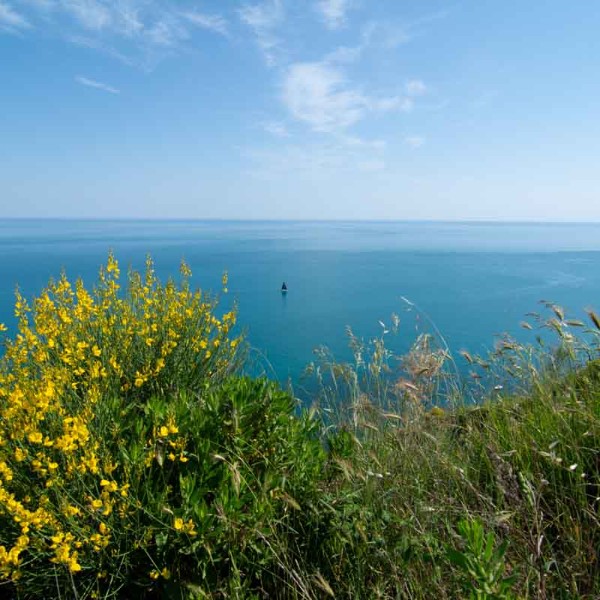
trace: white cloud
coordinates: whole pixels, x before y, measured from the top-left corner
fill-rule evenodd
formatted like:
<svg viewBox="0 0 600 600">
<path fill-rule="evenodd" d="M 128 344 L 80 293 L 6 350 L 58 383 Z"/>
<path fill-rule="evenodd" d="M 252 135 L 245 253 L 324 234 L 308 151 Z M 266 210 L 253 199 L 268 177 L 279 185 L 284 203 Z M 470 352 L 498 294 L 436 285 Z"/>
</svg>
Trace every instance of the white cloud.
<svg viewBox="0 0 600 600">
<path fill-rule="evenodd" d="M 281 45 L 281 41 L 275 33 L 275 29 L 284 21 L 284 12 L 281 0 L 267 0 L 257 4 L 243 6 L 238 12 L 239 17 L 244 24 L 251 28 L 256 38 L 257 43 L 262 52 L 268 66 L 275 66 L 278 62 L 278 52 Z"/>
<path fill-rule="evenodd" d="M 408 43 L 414 39 L 423 35 L 429 27 L 433 26 L 436 22 L 446 18 L 450 13 L 449 9 L 423 15 L 410 21 L 373 21 L 368 23 L 366 31 L 368 32 L 369 42 L 384 49 L 391 50 Z"/>
<path fill-rule="evenodd" d="M 120 94 L 120 90 L 113 87 L 104 83 L 93 80 L 82 76 L 75 77 L 76 82 L 82 85 L 93 88 L 101 90 L 113 94 Z"/>
<path fill-rule="evenodd" d="M 409 136 L 404 139 L 405 143 L 411 147 L 416 149 L 421 147 L 425 144 L 426 140 L 424 137 L 420 136 Z"/>
<path fill-rule="evenodd" d="M 149 41 L 151 44 L 164 47 L 171 47 L 175 46 L 181 41 L 188 39 L 191 36 L 186 28 L 174 15 L 167 14 L 157 20 L 149 27 L 144 29 L 144 41 Z"/>
<path fill-rule="evenodd" d="M 29 28 L 31 26 L 28 20 L 23 16 L 11 8 L 11 6 L 3 2 L 0 2 L 0 31 L 3 30 L 11 32 Z"/>
<path fill-rule="evenodd" d="M 141 66 L 139 62 L 135 60 L 132 56 L 127 55 L 117 50 L 109 44 L 105 44 L 100 40 L 86 36 L 75 35 L 65 37 L 69 43 L 85 48 L 91 49 L 117 60 L 130 67 L 137 67 Z"/>
<path fill-rule="evenodd" d="M 134 37 L 141 34 L 145 27 L 140 13 L 140 9 L 134 5 L 123 5 L 119 4 L 116 8 L 117 21 L 119 24 L 119 29 L 126 37 Z"/>
<path fill-rule="evenodd" d="M 95 0 L 63 0 L 61 4 L 64 10 L 77 20 L 84 28 L 94 30 L 101 30 L 110 26 L 115 26 L 114 16 L 109 7 Z"/>
<path fill-rule="evenodd" d="M 366 95 L 351 86 L 340 69 L 324 62 L 292 64 L 287 71 L 283 86 L 283 102 L 293 117 L 310 125 L 313 130 L 323 132 L 334 132 L 343 130 L 363 119 L 369 113 L 396 110 L 409 110 L 413 104 L 409 99 L 395 96 L 379 98 Z"/>
<path fill-rule="evenodd" d="M 19 0 L 27 18 L 34 25 L 38 19 L 45 29 L 53 28 L 55 33 L 69 41 L 95 49 L 119 59 L 126 63 L 147 69 L 153 66 L 165 56 L 186 49 L 200 30 L 227 35 L 227 21 L 217 13 L 208 14 L 195 10 L 182 10 L 180 3 L 155 0 Z M 2 15 L 5 0 L 0 0 L 0 28 Z"/>
<path fill-rule="evenodd" d="M 195 12 L 182 13 L 184 17 L 193 24 L 197 26 L 220 34 L 224 36 L 228 36 L 227 22 L 221 15 L 206 14 Z"/>
<path fill-rule="evenodd" d="M 273 28 L 281 22 L 283 15 L 283 8 L 281 0 L 268 0 L 262 3 L 251 5 L 246 5 L 239 10 L 239 14 L 242 21 L 253 28 L 263 30 Z"/>
<path fill-rule="evenodd" d="M 306 122 L 318 131 L 331 131 L 344 128 L 355 123 L 361 119 L 366 109 L 366 103 L 364 97 L 359 93 L 351 89 L 346 89 L 346 84 L 339 70 L 322 63 L 298 63 L 290 66 L 284 84 L 283 99 L 288 109 L 296 119 Z"/>
<path fill-rule="evenodd" d="M 426 93 L 428 88 L 422 80 L 411 80 L 406 83 L 405 88 L 407 94 L 411 96 L 418 96 L 422 95 Z"/>
<path fill-rule="evenodd" d="M 350 0 L 319 0 L 316 7 L 327 27 L 331 29 L 337 29 L 343 26 L 346 21 L 346 13 L 350 6 Z"/>
</svg>

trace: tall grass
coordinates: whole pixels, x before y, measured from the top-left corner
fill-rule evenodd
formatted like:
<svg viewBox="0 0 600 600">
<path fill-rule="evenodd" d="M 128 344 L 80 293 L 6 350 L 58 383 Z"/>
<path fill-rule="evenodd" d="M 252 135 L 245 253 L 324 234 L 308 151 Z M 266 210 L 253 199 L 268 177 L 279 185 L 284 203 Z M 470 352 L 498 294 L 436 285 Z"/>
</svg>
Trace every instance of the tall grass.
<svg viewBox="0 0 600 600">
<path fill-rule="evenodd" d="M 459 379 L 443 341 L 436 346 L 435 336 L 420 336 L 408 355 L 397 357 L 385 347 L 383 336 L 371 344 L 362 344 L 351 336 L 350 343 L 355 350 L 355 364 L 339 365 L 321 350 L 320 361 L 310 367 L 322 386 L 319 404 L 327 422 L 331 465 L 336 474 L 328 488 L 336 502 L 335 518 L 350 517 L 337 525 L 324 556 L 330 557 L 328 574 L 336 583 L 336 597 L 464 597 L 473 592 L 473 597 L 596 598 L 600 592 L 600 518 L 600 363 L 598 359 L 599 329 L 585 329 L 580 321 L 566 320 L 560 307 L 551 306 L 552 318 L 538 321 L 537 326 L 556 335 L 553 345 L 545 335 L 535 346 L 522 345 L 505 336 L 494 352 L 483 358 L 464 353 L 473 377 Z M 459 530 L 465 521 L 483 525 L 486 531 L 505 544 L 502 567 L 511 574 L 511 591 L 482 591 L 451 557 L 467 545 Z M 583 335 L 574 335 L 574 329 L 582 329 Z M 598 325 L 596 315 L 591 313 L 593 324 Z"/>
</svg>

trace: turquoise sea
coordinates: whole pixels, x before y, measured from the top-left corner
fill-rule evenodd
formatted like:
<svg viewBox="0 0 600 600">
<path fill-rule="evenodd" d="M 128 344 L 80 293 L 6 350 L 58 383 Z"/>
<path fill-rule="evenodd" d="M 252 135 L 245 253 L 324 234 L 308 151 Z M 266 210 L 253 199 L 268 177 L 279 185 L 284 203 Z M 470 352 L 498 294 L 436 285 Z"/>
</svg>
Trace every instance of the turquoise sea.
<svg viewBox="0 0 600 600">
<path fill-rule="evenodd" d="M 407 311 L 402 296 L 415 303 L 436 325 L 453 350 L 485 351 L 493 346 L 495 335 L 508 331 L 526 340 L 534 335 L 518 327 L 526 312 L 539 309 L 542 298 L 562 304 L 573 316 L 583 316 L 585 307 L 600 309 L 600 224 L 517 224 L 418 222 L 305 222 L 0 220 L 0 317 L 14 332 L 13 293 L 17 284 L 28 297 L 39 292 L 51 276 L 57 277 L 64 268 L 70 278 L 82 277 L 88 284 L 93 284 L 99 266 L 112 248 L 122 265 L 142 268 L 147 252 L 153 256 L 159 276 L 177 275 L 181 258 L 185 258 L 193 269 L 196 286 L 219 291 L 222 271 L 227 270 L 230 276 L 229 293 L 224 303 L 239 302 L 240 322 L 247 331 L 254 355 L 271 376 L 299 384 L 300 377 L 316 346 L 326 344 L 341 358 L 349 358 L 345 329 L 349 324 L 356 334 L 367 338 L 381 333 L 381 322 L 388 323 L 393 312 L 401 318 L 400 336 L 391 343 L 399 350 L 406 348 L 426 323 Z M 285 297 L 279 291 L 284 280 L 290 290 Z"/>
</svg>

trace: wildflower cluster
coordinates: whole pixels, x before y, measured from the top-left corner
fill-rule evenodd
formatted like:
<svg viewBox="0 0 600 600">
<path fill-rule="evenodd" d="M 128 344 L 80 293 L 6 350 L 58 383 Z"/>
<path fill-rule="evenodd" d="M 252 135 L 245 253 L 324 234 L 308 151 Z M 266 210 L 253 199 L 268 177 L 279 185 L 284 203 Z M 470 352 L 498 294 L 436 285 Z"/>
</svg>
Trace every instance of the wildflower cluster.
<svg viewBox="0 0 600 600">
<path fill-rule="evenodd" d="M 90 293 L 79 280 L 73 285 L 64 274 L 30 303 L 17 291 L 15 313 L 19 323 L 16 337 L 6 343 L 6 351 L 0 362 L 0 581 L 17 585 L 26 578 L 42 581 L 50 572 L 55 580 L 85 575 L 88 580 L 101 582 L 121 551 L 127 534 L 127 549 L 140 548 L 150 555 L 157 527 L 138 527 L 148 509 L 140 500 L 142 485 L 156 467 L 162 468 L 165 457 L 172 465 L 187 463 L 189 451 L 187 436 L 180 434 L 176 416 L 164 406 L 159 412 L 151 410 L 152 401 L 180 394 L 198 394 L 225 379 L 235 369 L 240 339 L 229 337 L 237 319 L 235 311 L 216 317 L 216 299 L 190 288 L 191 270 L 183 263 L 181 284 L 158 282 L 150 258 L 143 273 L 131 271 L 122 290 L 118 263 L 111 253 L 94 289 Z M 196 535 L 194 518 L 183 513 L 164 528 L 188 537 Z M 177 513 L 181 507 L 171 505 L 174 498 L 167 493 L 168 483 L 164 477 L 157 485 L 164 486 L 163 509 Z M 167 565 L 156 565 L 161 578 L 165 576 Z M 150 581 L 151 567 L 143 575 Z M 119 559 L 122 569 L 127 561 Z"/>
</svg>

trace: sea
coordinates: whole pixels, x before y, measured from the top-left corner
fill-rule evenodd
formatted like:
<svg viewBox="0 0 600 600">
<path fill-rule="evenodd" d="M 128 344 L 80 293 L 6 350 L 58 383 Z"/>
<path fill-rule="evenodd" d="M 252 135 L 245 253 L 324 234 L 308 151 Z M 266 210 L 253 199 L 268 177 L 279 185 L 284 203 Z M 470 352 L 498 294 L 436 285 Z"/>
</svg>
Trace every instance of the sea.
<svg viewBox="0 0 600 600">
<path fill-rule="evenodd" d="M 487 353 L 501 334 L 508 332 L 524 342 L 533 341 L 536 333 L 519 326 L 529 312 L 541 310 L 540 300 L 560 304 L 572 318 L 585 318 L 585 309 L 600 309 L 600 224 L 453 222 L 369 222 L 129 220 L 0 220 L 0 321 L 9 325 L 9 336 L 15 332 L 14 291 L 17 286 L 28 298 L 40 293 L 50 277 L 57 278 L 64 270 L 72 281 L 81 277 L 88 286 L 94 285 L 99 267 L 112 249 L 122 267 L 143 268 L 146 256 L 151 254 L 160 278 L 177 277 L 180 261 L 184 258 L 193 270 L 193 285 L 220 293 L 222 272 L 229 272 L 228 293 L 221 298 L 223 311 L 237 303 L 240 327 L 249 342 L 251 368 L 285 384 L 303 387 L 305 369 L 315 358 L 314 349 L 326 345 L 338 360 L 351 360 L 346 328 L 365 341 L 386 334 L 389 347 L 397 352 L 406 351 L 419 333 L 430 332 L 443 337 L 452 352 Z M 398 335 L 389 334 L 393 313 L 400 319 Z M 280 292 L 283 281 L 288 287 L 287 295 Z"/>
</svg>

